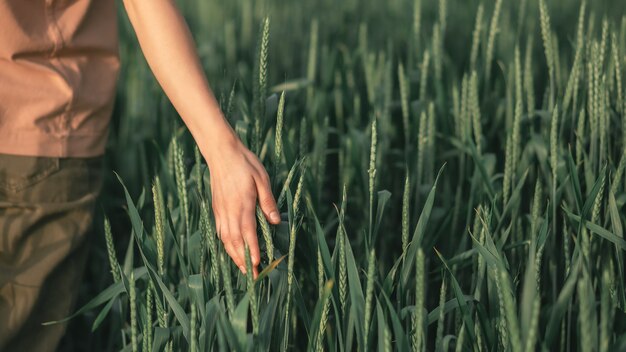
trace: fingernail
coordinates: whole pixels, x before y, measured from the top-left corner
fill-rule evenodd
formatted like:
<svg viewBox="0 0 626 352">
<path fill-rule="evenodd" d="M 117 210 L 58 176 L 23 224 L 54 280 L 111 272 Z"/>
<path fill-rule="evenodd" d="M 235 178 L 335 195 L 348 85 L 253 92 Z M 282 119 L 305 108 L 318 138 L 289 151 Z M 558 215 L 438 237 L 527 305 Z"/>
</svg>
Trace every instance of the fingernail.
<svg viewBox="0 0 626 352">
<path fill-rule="evenodd" d="M 276 211 L 272 211 L 274 212 L 271 212 L 270 217 L 271 221 L 275 222 L 279 222 L 280 221 L 280 217 L 278 213 Z"/>
<path fill-rule="evenodd" d="M 243 266 L 239 266 L 240 271 L 245 274 L 246 272 L 245 271 L 245 267 Z"/>
</svg>

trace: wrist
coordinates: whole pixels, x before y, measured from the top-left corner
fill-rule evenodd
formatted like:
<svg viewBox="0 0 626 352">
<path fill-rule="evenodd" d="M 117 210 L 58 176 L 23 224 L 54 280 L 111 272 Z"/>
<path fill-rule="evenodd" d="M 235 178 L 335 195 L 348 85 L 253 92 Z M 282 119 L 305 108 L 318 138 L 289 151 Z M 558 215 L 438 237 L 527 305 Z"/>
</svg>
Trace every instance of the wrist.
<svg viewBox="0 0 626 352">
<path fill-rule="evenodd" d="M 220 118 L 210 123 L 207 122 L 204 126 L 200 127 L 198 133 L 192 133 L 197 144 L 208 165 L 209 168 L 218 163 L 221 163 L 227 153 L 226 152 L 237 148 L 240 143 L 239 139 L 235 132 L 224 118 Z"/>
</svg>

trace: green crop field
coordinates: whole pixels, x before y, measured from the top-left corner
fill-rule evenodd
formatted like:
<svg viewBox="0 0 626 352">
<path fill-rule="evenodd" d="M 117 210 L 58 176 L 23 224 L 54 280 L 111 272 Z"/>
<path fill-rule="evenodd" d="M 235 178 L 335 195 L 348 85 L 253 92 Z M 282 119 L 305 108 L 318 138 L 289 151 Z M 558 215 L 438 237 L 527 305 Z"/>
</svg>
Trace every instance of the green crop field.
<svg viewBox="0 0 626 352">
<path fill-rule="evenodd" d="M 148 69 L 123 10 L 119 14 L 122 68 L 106 157 L 105 182 L 95 226 L 94 244 L 78 304 L 62 346 L 67 350 L 112 351 L 373 351 L 626 351 L 625 224 L 626 182 L 626 2 L 619 0 L 368 0 L 227 0 L 179 0 L 195 39 L 206 73 L 228 119 L 244 143 L 259 156 L 268 171 L 283 223 L 270 226 L 257 211 L 262 272 L 258 280 L 240 273 L 225 252 L 214 227 L 209 172 L 191 136 Z"/>
</svg>

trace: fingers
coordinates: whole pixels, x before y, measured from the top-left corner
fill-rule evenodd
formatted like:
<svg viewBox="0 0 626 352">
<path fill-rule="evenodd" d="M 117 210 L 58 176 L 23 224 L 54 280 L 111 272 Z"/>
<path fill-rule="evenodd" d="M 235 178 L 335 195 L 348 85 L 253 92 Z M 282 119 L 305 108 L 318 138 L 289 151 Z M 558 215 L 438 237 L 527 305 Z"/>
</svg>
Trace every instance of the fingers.
<svg viewBox="0 0 626 352">
<path fill-rule="evenodd" d="M 260 169 L 255 177 L 255 183 L 257 190 L 259 205 L 265 216 L 271 224 L 280 224 L 280 216 L 277 207 L 276 202 L 271 191 L 270 181 L 267 173 L 264 168 L 260 168 Z"/>
<path fill-rule="evenodd" d="M 242 273 L 246 275 L 245 245 L 249 247 L 254 279 L 258 276 L 258 266 L 260 263 L 260 253 L 256 231 L 256 223 L 253 200 L 251 204 L 240 210 L 232 212 L 228 216 L 228 220 L 216 217 L 216 227 L 220 229 L 218 232 L 223 243 L 225 250 Z"/>
</svg>

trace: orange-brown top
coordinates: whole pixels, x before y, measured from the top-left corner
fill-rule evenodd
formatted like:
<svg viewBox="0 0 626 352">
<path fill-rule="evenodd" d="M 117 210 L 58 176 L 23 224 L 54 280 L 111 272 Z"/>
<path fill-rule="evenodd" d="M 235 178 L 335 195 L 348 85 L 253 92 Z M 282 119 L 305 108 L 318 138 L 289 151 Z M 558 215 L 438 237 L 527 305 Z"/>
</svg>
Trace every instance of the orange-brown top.
<svg viewBox="0 0 626 352">
<path fill-rule="evenodd" d="M 0 153 L 19 155 L 58 157 L 86 157 L 100 155 L 104 153 L 115 93 L 115 85 L 119 70 L 118 39 L 115 1 L 111 0 L 0 0 Z"/>
</svg>

